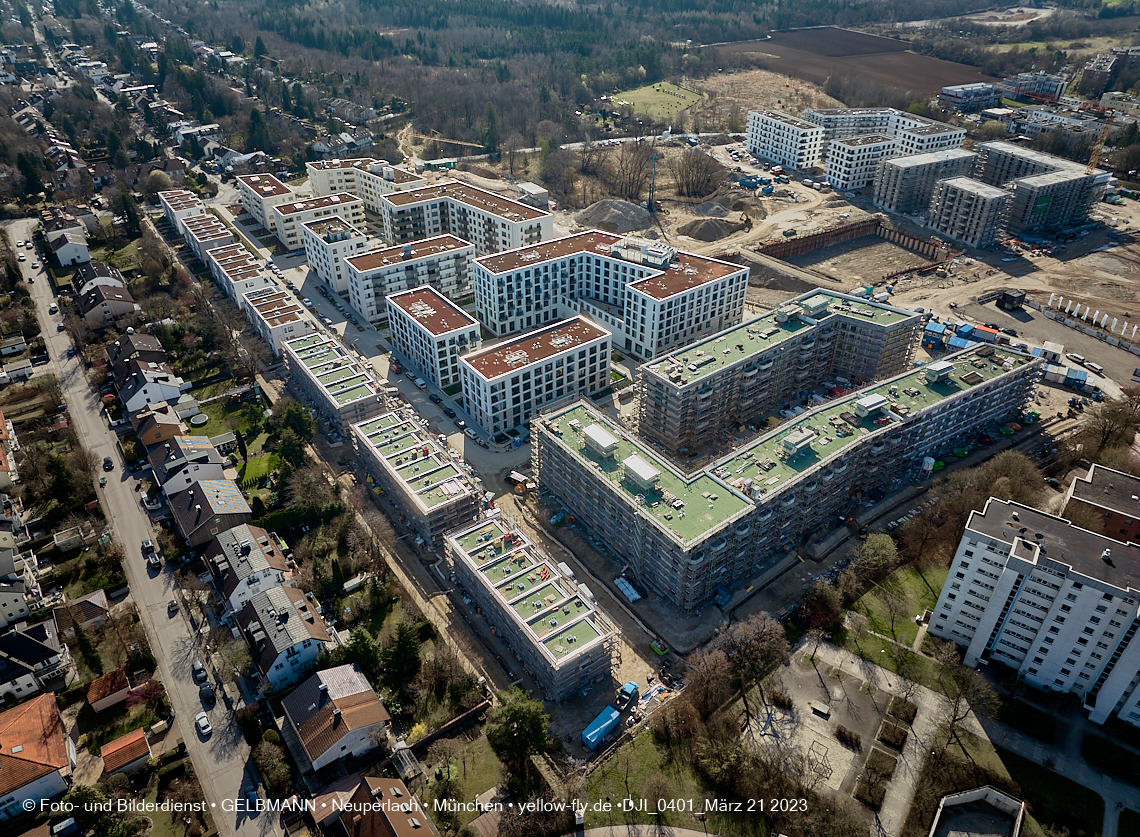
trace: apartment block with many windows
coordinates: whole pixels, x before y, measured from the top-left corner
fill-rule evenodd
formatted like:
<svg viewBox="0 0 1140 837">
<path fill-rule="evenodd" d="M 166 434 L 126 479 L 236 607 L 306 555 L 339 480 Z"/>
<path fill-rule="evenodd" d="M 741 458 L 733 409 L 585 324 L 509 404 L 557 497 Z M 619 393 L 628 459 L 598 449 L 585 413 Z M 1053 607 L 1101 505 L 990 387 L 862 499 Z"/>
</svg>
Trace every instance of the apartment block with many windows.
<svg viewBox="0 0 1140 837">
<path fill-rule="evenodd" d="M 184 235 L 185 233 L 181 223 L 182 219 L 206 214 L 205 206 L 195 194 L 187 190 L 178 189 L 158 192 L 158 197 L 166 218 L 177 234 Z"/>
<path fill-rule="evenodd" d="M 427 380 L 442 389 L 461 384 L 460 355 L 477 350 L 481 347 L 480 327 L 476 320 L 432 287 L 425 285 L 410 290 L 389 294 L 386 298 L 391 343 L 394 350 Z"/>
<path fill-rule="evenodd" d="M 244 245 L 237 243 L 232 243 L 210 250 L 207 255 L 206 262 L 214 279 L 236 305 L 244 305 L 246 294 L 260 288 L 273 288 L 277 287 L 260 260 L 256 259 Z"/>
<path fill-rule="evenodd" d="M 278 238 L 288 251 L 303 249 L 302 224 L 332 218 L 337 218 L 355 227 L 362 228 L 365 222 L 364 206 L 362 200 L 348 192 L 341 192 L 306 200 L 282 203 L 271 208 L 274 227 Z"/>
<path fill-rule="evenodd" d="M 470 262 L 475 253 L 474 245 L 453 235 L 445 234 L 399 246 L 368 250 L 343 260 L 350 303 L 372 323 L 381 322 L 387 317 L 386 296 L 428 284 L 449 299 L 461 301 L 471 297 Z"/>
<path fill-rule="evenodd" d="M 578 583 L 571 569 L 563 562 L 556 562 L 517 527 L 500 518 L 486 520 L 447 535 L 446 545 L 459 585 L 475 600 L 485 616 L 538 681 L 547 700 L 560 701 L 599 681 L 608 681 L 620 662 L 620 629 L 598 605 L 588 586 Z"/>
<path fill-rule="evenodd" d="M 241 175 L 236 178 L 240 200 L 244 209 L 263 227 L 272 233 L 277 234 L 274 224 L 273 207 L 296 200 L 295 193 L 285 184 L 271 174 L 257 174 L 253 175 Z"/>
<path fill-rule="evenodd" d="M 1096 514 L 1101 520 L 1104 533 L 1114 539 L 1140 543 L 1140 477 L 1135 476 L 1094 463 L 1086 476 L 1075 478 L 1070 485 L 1066 497 L 1065 515 L 1073 515 L 1076 508 L 1083 508 Z"/>
<path fill-rule="evenodd" d="M 525 425 L 534 414 L 550 403 L 591 396 L 610 386 L 609 375 L 610 333 L 580 315 L 525 334 L 510 341 L 459 358 L 466 407 L 474 419 L 491 435 Z"/>
<path fill-rule="evenodd" d="M 310 334 L 316 330 L 316 324 L 291 293 L 279 287 L 265 287 L 250 292 L 245 295 L 245 308 L 255 329 L 270 348 L 275 356 L 280 357 L 283 345 L 287 341 Z"/>
<path fill-rule="evenodd" d="M 349 192 L 361 198 L 367 213 L 375 218 L 381 214 L 380 197 L 394 192 L 424 187 L 429 183 L 423 176 L 380 160 L 370 158 L 312 161 L 305 164 L 313 194 L 316 197 L 342 192 Z"/>
<path fill-rule="evenodd" d="M 983 509 L 971 513 L 934 611 L 930 632 L 966 648 L 965 664 L 1000 663 L 1012 669 L 1028 683 L 1042 690 L 1076 694 L 1097 724 L 1114 715 L 1127 723 L 1140 727 L 1140 642 L 1135 637 L 1140 624 L 1137 600 L 1140 596 L 1140 546 L 1087 531 L 1063 519 L 1011 501 L 990 498 Z"/>
<path fill-rule="evenodd" d="M 474 521 L 480 514 L 481 499 L 462 464 L 439 446 L 431 432 L 416 419 L 395 413 L 387 413 L 351 427 L 353 442 L 373 480 L 374 489 L 402 520 L 432 549 L 439 547 L 446 532 Z"/>
<path fill-rule="evenodd" d="M 181 222 L 186 243 L 197 258 L 205 264 L 210 251 L 233 243 L 235 239 L 231 230 L 216 217 L 209 214 L 183 218 Z"/>
<path fill-rule="evenodd" d="M 863 188 L 873 181 L 875 172 L 880 160 L 897 155 L 900 143 L 894 138 L 879 133 L 862 136 L 839 139 L 830 143 L 825 168 L 827 180 L 834 189 L 847 190 Z"/>
<path fill-rule="evenodd" d="M 477 317 L 495 335 L 506 335 L 548 324 L 581 313 L 613 333 L 615 346 L 639 357 L 650 358 L 741 321 L 748 270 L 727 262 L 679 251 L 669 245 L 592 230 L 521 249 L 479 258 L 472 262 Z"/>
<path fill-rule="evenodd" d="M 925 153 L 960 147 L 965 138 L 965 130 L 932 119 L 891 108 L 845 108 L 805 110 L 802 115 L 804 121 L 824 129 L 821 156 L 829 154 L 831 143 L 840 139 L 877 134 L 893 137 L 899 142 L 898 153 L 902 155 Z"/>
<path fill-rule="evenodd" d="M 360 228 L 338 217 L 321 219 L 301 224 L 301 234 L 308 264 L 322 282 L 338 295 L 349 292 L 346 260 L 367 250 L 368 240 L 366 233 Z"/>
<path fill-rule="evenodd" d="M 337 339 L 322 332 L 315 333 L 284 342 L 283 357 L 289 382 L 309 405 L 314 407 L 337 432 L 347 435 L 351 425 L 374 417 L 386 411 L 386 399 L 370 366 L 360 361 Z"/>
<path fill-rule="evenodd" d="M 925 457 L 948 451 L 985 427 L 1022 415 L 1031 399 L 1042 368 L 1042 360 L 991 346 L 979 346 L 834 399 L 757 438 L 694 474 L 683 474 L 662 455 L 583 401 L 542 414 L 531 421 L 533 470 L 541 491 L 556 497 L 627 570 L 635 582 L 686 610 L 695 610 L 714 600 L 727 602 L 736 588 L 762 573 L 787 552 L 813 539 L 822 539 L 858 502 L 856 493 L 878 490 L 911 471 L 917 477 Z"/>
<path fill-rule="evenodd" d="M 778 111 L 749 111 L 746 139 L 748 149 L 752 154 L 792 169 L 809 170 L 818 165 L 824 153 L 824 129 L 812 123 Z"/>
<path fill-rule="evenodd" d="M 967 176 L 971 173 L 977 154 L 958 148 L 921 154 L 882 159 L 877 165 L 874 180 L 874 192 L 873 201 L 876 205 L 892 212 L 909 215 L 926 212 L 937 181 L 953 177 Z"/>
<path fill-rule="evenodd" d="M 409 243 L 448 233 L 474 244 L 477 254 L 486 254 L 526 246 L 550 239 L 553 233 L 551 213 L 457 181 L 444 181 L 435 185 L 395 192 L 379 197 L 380 222 L 385 240 L 394 245 Z"/>
<path fill-rule="evenodd" d="M 972 247 L 983 248 L 991 246 L 1000 239 L 1011 198 L 1010 194 L 1004 190 L 967 177 L 957 177 L 941 181 L 936 184 L 929 207 L 928 226 L 936 232 Z"/>
</svg>

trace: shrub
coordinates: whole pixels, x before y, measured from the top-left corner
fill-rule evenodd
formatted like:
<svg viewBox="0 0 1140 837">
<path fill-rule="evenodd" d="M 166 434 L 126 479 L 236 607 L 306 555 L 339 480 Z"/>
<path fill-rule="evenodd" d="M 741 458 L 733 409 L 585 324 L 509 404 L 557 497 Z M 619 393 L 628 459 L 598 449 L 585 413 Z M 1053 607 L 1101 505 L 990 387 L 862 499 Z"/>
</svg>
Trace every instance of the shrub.
<svg viewBox="0 0 1140 837">
<path fill-rule="evenodd" d="M 264 731 L 262 739 L 276 745 L 282 745 L 283 741 L 281 735 L 275 730 L 272 729 Z"/>
<path fill-rule="evenodd" d="M 913 703 L 899 696 L 892 697 L 887 710 L 888 714 L 908 724 L 913 723 L 917 713 L 917 706 Z"/>
<path fill-rule="evenodd" d="M 770 702 L 779 708 L 789 711 L 793 709 L 793 701 L 786 691 L 782 689 L 778 689 L 772 691 L 769 695 Z"/>
<path fill-rule="evenodd" d="M 861 735 L 839 724 L 835 731 L 836 738 L 845 746 L 856 751 L 861 751 Z"/>
<path fill-rule="evenodd" d="M 885 721 L 881 724 L 877 737 L 877 739 L 893 749 L 901 751 L 905 744 L 908 733 L 905 727 Z"/>
</svg>

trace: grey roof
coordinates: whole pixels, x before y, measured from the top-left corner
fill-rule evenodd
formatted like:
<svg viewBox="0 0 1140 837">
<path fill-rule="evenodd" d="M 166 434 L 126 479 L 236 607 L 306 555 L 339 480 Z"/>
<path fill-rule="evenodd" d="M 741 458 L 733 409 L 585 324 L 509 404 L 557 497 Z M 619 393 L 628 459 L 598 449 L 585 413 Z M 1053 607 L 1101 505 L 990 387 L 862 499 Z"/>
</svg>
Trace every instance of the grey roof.
<svg viewBox="0 0 1140 837">
<path fill-rule="evenodd" d="M 1093 463 L 1086 477 L 1079 477 L 1072 482 L 1071 497 L 1091 505 L 1120 514 L 1131 519 L 1140 519 L 1140 478 Z"/>
<path fill-rule="evenodd" d="M 317 616 L 315 609 L 306 599 L 302 591 L 289 587 L 275 587 L 255 595 L 247 602 L 237 617 L 238 623 L 249 643 L 255 662 L 262 673 L 267 674 L 271 669 L 277 657 L 288 649 L 307 640 L 328 642 L 330 638 L 323 623 Z"/>
<path fill-rule="evenodd" d="M 204 526 L 211 524 L 216 516 L 229 516 L 244 517 L 246 522 L 252 519 L 251 509 L 234 482 L 227 480 L 203 480 L 196 483 L 190 488 L 177 494 L 169 500 L 171 511 L 180 531 L 186 539 L 193 541 L 195 533 Z"/>
<path fill-rule="evenodd" d="M 1015 546 L 1013 554 L 1020 558 L 1035 562 L 1044 558 L 1056 563 L 1069 566 L 1075 572 L 1123 591 L 1140 589 L 1140 545 L 1122 542 L 1081 528 L 1066 520 L 1011 501 L 1005 501 L 991 497 L 982 511 L 972 511 L 968 525 L 969 529 Z M 1106 549 L 1110 550 L 1110 563 L 1101 557 Z M 1013 520 L 1012 513 L 1018 514 L 1018 520 Z"/>
<path fill-rule="evenodd" d="M 283 546 L 276 535 L 272 535 L 264 529 L 246 524 L 240 524 L 217 535 L 207 552 L 207 557 L 212 563 L 221 579 L 224 591 L 227 596 L 231 595 L 238 585 L 247 578 L 268 569 L 283 571 L 287 569 L 288 565 Z"/>
<path fill-rule="evenodd" d="M 225 465 L 224 460 L 209 438 L 204 436 L 181 436 L 154 447 L 149 453 L 149 461 L 154 470 L 156 478 L 159 482 L 164 482 L 175 472 L 190 464 Z"/>
</svg>

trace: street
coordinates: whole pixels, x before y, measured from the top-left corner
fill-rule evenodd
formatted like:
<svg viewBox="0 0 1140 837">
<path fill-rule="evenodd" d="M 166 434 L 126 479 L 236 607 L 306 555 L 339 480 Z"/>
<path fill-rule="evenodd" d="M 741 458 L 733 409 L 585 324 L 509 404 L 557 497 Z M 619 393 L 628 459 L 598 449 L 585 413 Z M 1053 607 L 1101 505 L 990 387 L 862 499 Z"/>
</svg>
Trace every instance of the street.
<svg viewBox="0 0 1140 837">
<path fill-rule="evenodd" d="M 141 541 L 155 535 L 135 489 L 135 478 L 126 473 L 120 449 L 101 412 L 97 393 L 90 388 L 80 358 L 66 359 L 69 336 L 56 330 L 48 308 L 55 297 L 46 270 L 33 270 L 29 261 L 19 264 L 25 277 L 34 275 L 37 281 L 28 287 L 37 307 L 50 360 L 48 367 L 37 367 L 36 375 L 51 371 L 58 376 L 75 432 L 98 459 L 109 456 L 115 464 L 105 488 L 99 489 L 104 511 L 127 556 L 124 569 L 158 667 L 156 674 L 166 687 L 175 718 L 207 800 L 214 806 L 211 812 L 219 833 L 225 837 L 282 834 L 276 816 L 223 812 L 222 799 L 242 799 L 241 790 L 255 784 L 247 746 L 223 698 L 208 712 L 214 733 L 204 742 L 196 732 L 192 718 L 203 708 L 189 667 L 196 656 L 208 664 L 208 657 L 183 612 L 170 617 L 167 603 L 174 598 L 174 571 L 165 563 L 161 572 L 150 575 L 141 553 Z M 29 239 L 38 222 L 35 218 L 12 221 L 6 226 L 11 240 Z"/>
</svg>

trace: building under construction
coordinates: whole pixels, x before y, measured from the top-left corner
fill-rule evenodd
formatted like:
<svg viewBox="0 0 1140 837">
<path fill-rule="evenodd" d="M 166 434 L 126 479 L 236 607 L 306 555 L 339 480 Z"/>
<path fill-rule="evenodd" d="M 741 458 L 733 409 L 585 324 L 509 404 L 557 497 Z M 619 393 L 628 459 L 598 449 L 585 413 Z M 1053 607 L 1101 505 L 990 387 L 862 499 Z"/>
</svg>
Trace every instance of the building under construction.
<svg viewBox="0 0 1140 837">
<path fill-rule="evenodd" d="M 498 516 L 447 534 L 446 547 L 458 582 L 472 598 L 529 673 L 540 683 L 548 700 L 561 701 L 597 681 L 607 678 L 620 664 L 620 629 L 597 604 L 589 587 L 577 581 L 568 564 L 555 562 L 515 526 Z"/>
<path fill-rule="evenodd" d="M 939 181 L 936 185 L 929 208 L 928 227 L 934 231 L 972 247 L 983 248 L 990 246 L 1000 239 L 1011 196 L 1007 191 L 967 177 L 957 177 Z"/>
<path fill-rule="evenodd" d="M 920 314 L 823 289 L 797 296 L 766 314 L 639 367 L 636 382 L 639 397 L 638 428 L 640 435 L 674 455 L 695 449 L 717 437 L 721 432 L 762 420 L 784 405 L 794 407 L 819 388 L 849 390 L 902 372 L 912 365 L 920 334 Z"/>
<path fill-rule="evenodd" d="M 937 182 L 944 179 L 970 174 L 976 157 L 975 153 L 959 148 L 945 150 L 881 160 L 878 164 L 874 180 L 874 203 L 881 208 L 900 214 L 911 215 L 926 211 Z"/>
<path fill-rule="evenodd" d="M 1111 173 L 1098 169 L 1088 173 L 1085 165 L 1004 141 L 978 143 L 973 175 L 976 180 L 1008 191 L 1011 195 L 1004 227 L 1008 235 L 1040 234 L 1072 229 L 1086 223 L 1091 205 L 1099 200 L 1112 180 Z"/>
</svg>

